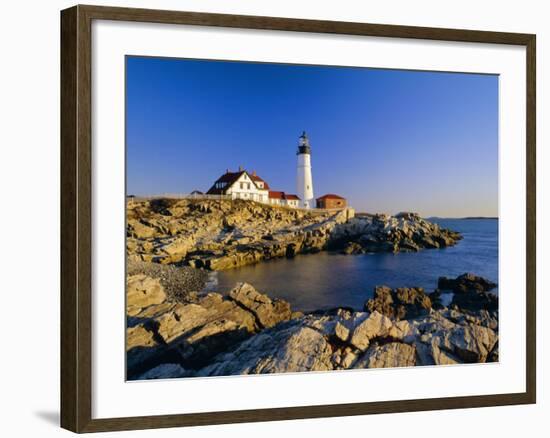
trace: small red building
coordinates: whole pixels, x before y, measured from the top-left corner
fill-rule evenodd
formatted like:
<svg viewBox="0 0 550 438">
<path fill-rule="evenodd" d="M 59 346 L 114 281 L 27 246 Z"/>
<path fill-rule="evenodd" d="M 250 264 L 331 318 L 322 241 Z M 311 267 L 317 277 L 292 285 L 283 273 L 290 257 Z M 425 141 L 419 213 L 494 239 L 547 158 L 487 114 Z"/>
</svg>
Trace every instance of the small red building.
<svg viewBox="0 0 550 438">
<path fill-rule="evenodd" d="M 347 205 L 347 200 L 339 195 L 333 194 L 326 194 L 316 199 L 316 207 L 322 209 L 344 209 Z"/>
</svg>

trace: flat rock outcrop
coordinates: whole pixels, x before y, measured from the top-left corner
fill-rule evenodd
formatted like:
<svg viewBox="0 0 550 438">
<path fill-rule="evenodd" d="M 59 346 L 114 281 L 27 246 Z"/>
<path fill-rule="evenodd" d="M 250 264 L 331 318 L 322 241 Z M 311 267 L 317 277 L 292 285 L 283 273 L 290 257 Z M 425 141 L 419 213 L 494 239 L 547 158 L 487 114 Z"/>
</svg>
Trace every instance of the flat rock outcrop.
<svg viewBox="0 0 550 438">
<path fill-rule="evenodd" d="M 352 214 L 352 209 L 333 212 L 316 212 L 272 206 L 249 201 L 177 200 L 159 199 L 151 201 L 133 202 L 128 204 L 127 215 L 127 254 L 129 259 L 165 263 L 183 263 L 193 267 L 214 270 L 223 270 L 280 257 L 291 257 L 297 254 L 317 252 L 326 249 L 331 232 L 338 225 L 347 221 Z"/>
<path fill-rule="evenodd" d="M 158 199 L 149 201 L 132 201 L 127 208 L 127 256 L 130 261 L 158 262 L 164 264 L 182 264 L 210 270 L 225 270 L 270 259 L 329 250 L 340 251 L 347 254 L 379 252 L 417 251 L 424 248 L 441 248 L 455 244 L 462 237 L 457 233 L 443 229 L 413 213 L 401 213 L 395 216 L 381 215 L 363 215 L 355 217 L 352 209 L 336 211 L 304 210 L 279 207 L 243 200 L 189 200 Z"/>
<path fill-rule="evenodd" d="M 166 295 L 163 288 L 158 280 L 141 274 L 128 277 L 126 286 L 127 296 L 127 313 L 129 316 L 133 316 L 141 312 L 142 309 L 152 305 L 159 304 L 165 301 Z"/>
<path fill-rule="evenodd" d="M 490 362 L 498 360 L 498 313 L 485 310 L 471 311 L 425 306 L 426 302 L 422 289 L 414 288 L 385 289 L 378 294 L 372 310 L 358 311 L 343 309 L 305 314 L 293 312 L 289 303 L 269 297 L 255 290 L 251 284 L 239 283 L 225 296 L 213 293 L 195 297 L 189 302 L 156 299 L 138 312 L 128 317 L 127 338 L 127 363 L 129 379 L 144 379 L 335 370 Z M 139 290 L 149 286 L 144 295 L 158 296 L 159 282 L 141 276 L 131 281 L 139 281 Z M 414 306 L 413 311 L 402 314 L 384 301 L 380 311 L 378 299 L 389 297 L 399 305 Z"/>
</svg>

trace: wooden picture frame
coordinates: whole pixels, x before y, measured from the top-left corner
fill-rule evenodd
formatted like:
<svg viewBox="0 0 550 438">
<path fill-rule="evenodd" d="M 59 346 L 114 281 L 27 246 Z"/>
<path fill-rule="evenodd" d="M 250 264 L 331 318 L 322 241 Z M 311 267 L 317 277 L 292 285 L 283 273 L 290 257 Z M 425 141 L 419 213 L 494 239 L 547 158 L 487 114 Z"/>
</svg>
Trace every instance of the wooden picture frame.
<svg viewBox="0 0 550 438">
<path fill-rule="evenodd" d="M 297 419 L 479 407 L 536 403 L 536 312 L 535 267 L 536 263 L 535 234 L 536 207 L 535 202 L 535 136 L 536 82 L 535 75 L 536 35 L 526 34 L 342 22 L 266 17 L 89 6 L 76 6 L 61 12 L 61 426 L 75 432 L 90 432 Z M 302 32 L 484 43 L 525 46 L 527 57 L 526 70 L 527 86 L 525 91 L 526 107 L 527 186 L 526 287 L 527 324 L 526 329 L 526 391 L 521 393 L 343 404 L 187 414 L 98 419 L 92 419 L 92 290 L 91 286 L 92 204 L 91 109 L 92 105 L 91 82 L 92 57 L 91 48 L 91 26 L 93 20 L 108 20 Z"/>
</svg>

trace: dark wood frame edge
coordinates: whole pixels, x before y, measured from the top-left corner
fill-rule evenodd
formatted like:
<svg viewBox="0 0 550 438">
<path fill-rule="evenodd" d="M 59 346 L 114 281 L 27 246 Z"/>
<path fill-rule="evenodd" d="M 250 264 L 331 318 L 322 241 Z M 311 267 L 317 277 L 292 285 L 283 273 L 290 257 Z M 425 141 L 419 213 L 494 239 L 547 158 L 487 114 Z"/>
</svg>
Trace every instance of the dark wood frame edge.
<svg viewBox="0 0 550 438">
<path fill-rule="evenodd" d="M 78 5 L 61 12 L 61 427 L 76 432 L 90 432 L 282 420 L 496 406 L 536 403 L 536 90 L 536 35 L 526 34 L 342 22 L 187 12 Z M 94 19 L 114 20 L 324 33 L 518 45 L 526 46 L 527 158 L 527 261 L 526 392 L 522 393 L 331 405 L 136 417 L 92 419 L 91 316 L 91 124 L 91 24 Z"/>
</svg>

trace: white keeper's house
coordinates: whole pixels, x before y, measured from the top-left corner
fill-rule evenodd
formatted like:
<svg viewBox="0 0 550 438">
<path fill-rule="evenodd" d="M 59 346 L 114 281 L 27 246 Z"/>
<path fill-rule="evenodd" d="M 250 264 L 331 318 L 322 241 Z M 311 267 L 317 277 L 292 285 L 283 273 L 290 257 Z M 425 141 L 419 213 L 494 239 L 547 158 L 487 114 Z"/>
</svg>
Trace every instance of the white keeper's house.
<svg viewBox="0 0 550 438">
<path fill-rule="evenodd" d="M 295 194 L 287 194 L 281 191 L 271 191 L 267 182 L 257 175 L 255 171 L 249 172 L 239 167 L 239 170 L 235 172 L 228 170 L 215 181 L 211 188 L 207 191 L 207 195 L 224 195 L 231 196 L 231 199 L 238 199 L 249 200 L 269 204 L 292 207 L 298 207 L 300 199 Z"/>
</svg>

